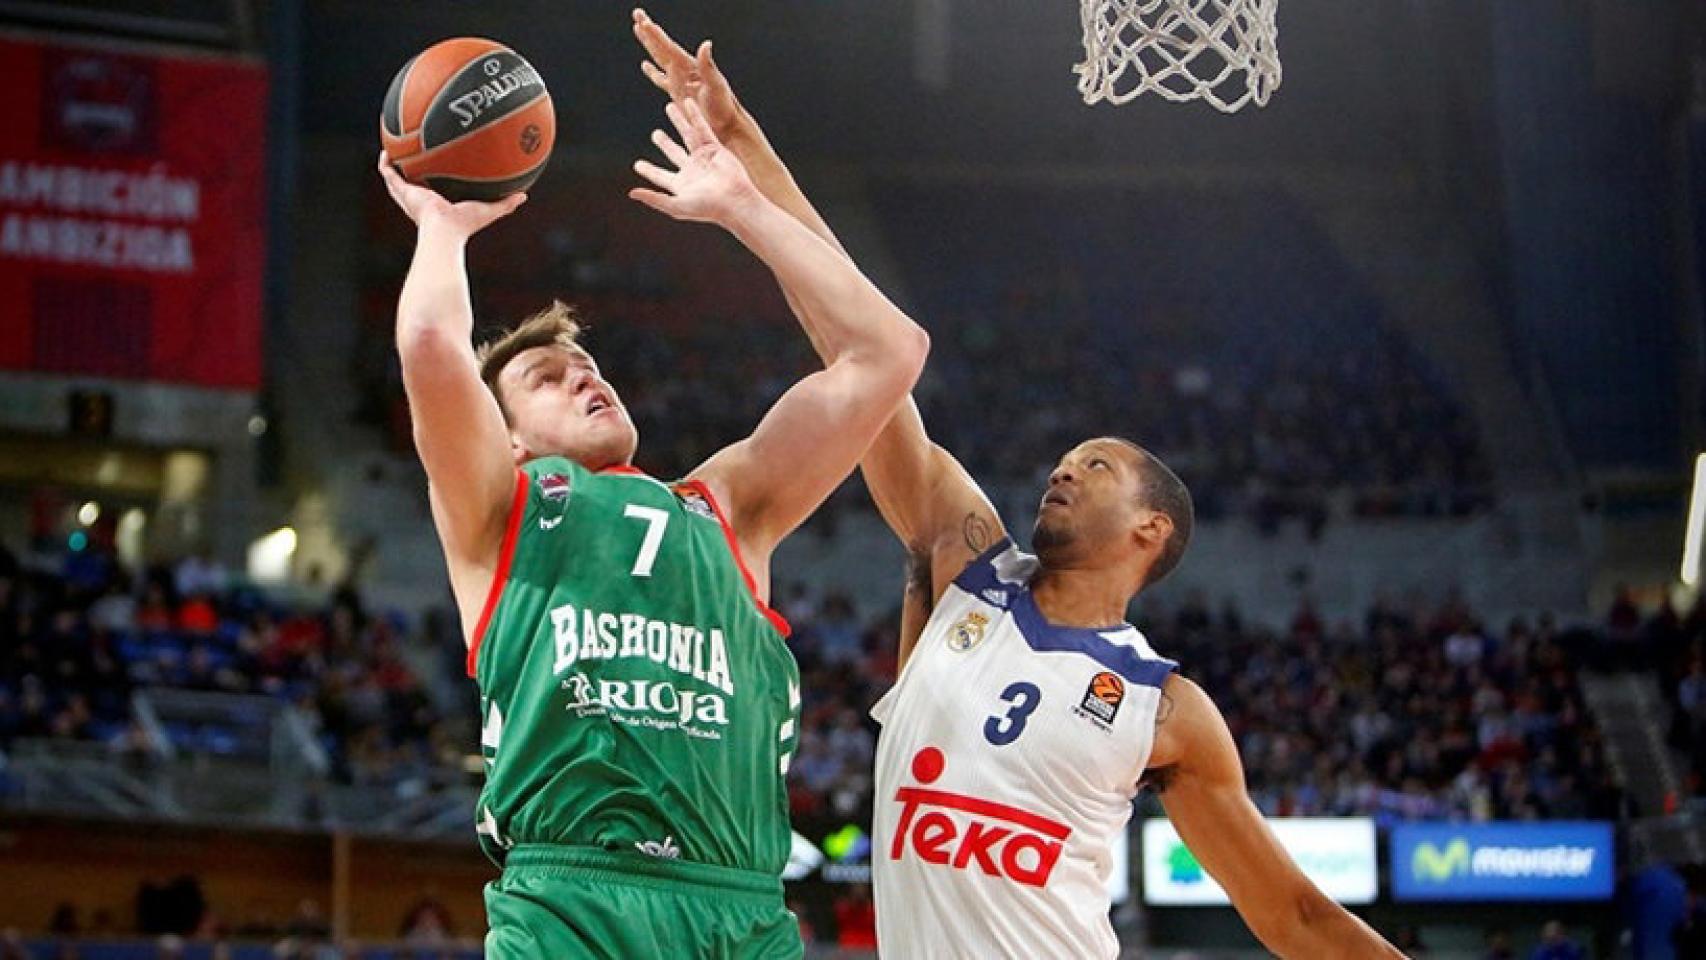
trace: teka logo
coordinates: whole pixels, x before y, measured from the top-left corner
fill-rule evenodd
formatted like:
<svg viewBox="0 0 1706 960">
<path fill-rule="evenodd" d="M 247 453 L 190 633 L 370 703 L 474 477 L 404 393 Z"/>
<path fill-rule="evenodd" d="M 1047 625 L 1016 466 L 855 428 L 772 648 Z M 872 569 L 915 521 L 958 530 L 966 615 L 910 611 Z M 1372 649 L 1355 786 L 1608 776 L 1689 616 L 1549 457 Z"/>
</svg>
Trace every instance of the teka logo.
<svg viewBox="0 0 1706 960">
<path fill-rule="evenodd" d="M 901 860 L 909 843 L 914 854 L 924 862 L 964 870 L 974 862 L 984 873 L 1040 888 L 1046 885 L 1072 829 L 1066 825 L 1008 805 L 954 793 L 918 787 L 900 787 L 894 797 L 903 807 L 890 849 L 890 860 Z M 922 785 L 934 783 L 945 769 L 945 759 L 939 748 L 924 747 L 912 759 L 912 775 Z"/>
</svg>

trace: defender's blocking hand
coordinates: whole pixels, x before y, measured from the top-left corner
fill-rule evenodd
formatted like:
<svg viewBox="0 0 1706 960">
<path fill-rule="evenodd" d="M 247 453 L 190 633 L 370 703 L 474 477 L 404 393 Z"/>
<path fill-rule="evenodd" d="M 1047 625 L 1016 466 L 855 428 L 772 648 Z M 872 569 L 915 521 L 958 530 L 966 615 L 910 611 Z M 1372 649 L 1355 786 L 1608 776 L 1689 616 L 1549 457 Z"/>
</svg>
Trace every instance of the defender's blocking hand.
<svg viewBox="0 0 1706 960">
<path fill-rule="evenodd" d="M 651 83 L 677 103 L 693 100 L 698 104 L 716 135 L 725 142 L 739 131 L 745 113 L 729 83 L 714 61 L 711 40 L 702 41 L 695 54 L 690 54 L 641 8 L 633 10 L 633 32 L 651 59 L 641 62 L 642 72 Z"/>
<path fill-rule="evenodd" d="M 675 170 L 664 169 L 646 160 L 635 161 L 633 169 L 660 190 L 637 188 L 630 191 L 629 197 L 679 220 L 711 222 L 728 227 L 737 211 L 761 197 L 740 160 L 719 142 L 698 104 L 690 99 L 680 104 L 672 102 L 664 110 L 681 138 L 679 143 L 660 129 L 653 132 L 652 141 Z"/>
</svg>

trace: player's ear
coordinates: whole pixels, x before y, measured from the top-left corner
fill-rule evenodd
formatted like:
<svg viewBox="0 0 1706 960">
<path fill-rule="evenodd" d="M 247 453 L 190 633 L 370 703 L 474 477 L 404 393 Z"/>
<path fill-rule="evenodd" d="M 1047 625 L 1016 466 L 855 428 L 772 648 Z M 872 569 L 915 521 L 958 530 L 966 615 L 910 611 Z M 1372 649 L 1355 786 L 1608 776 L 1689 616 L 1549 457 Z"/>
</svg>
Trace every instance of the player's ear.
<svg viewBox="0 0 1706 960">
<path fill-rule="evenodd" d="M 1141 546 L 1147 549 L 1153 548 L 1157 549 L 1166 543 L 1173 533 L 1174 525 L 1172 518 L 1163 512 L 1141 507 L 1137 512 L 1137 521 L 1134 527 L 1134 535 Z"/>
<path fill-rule="evenodd" d="M 511 430 L 509 436 L 511 446 L 512 458 L 518 467 L 535 458 L 517 432 Z"/>
</svg>

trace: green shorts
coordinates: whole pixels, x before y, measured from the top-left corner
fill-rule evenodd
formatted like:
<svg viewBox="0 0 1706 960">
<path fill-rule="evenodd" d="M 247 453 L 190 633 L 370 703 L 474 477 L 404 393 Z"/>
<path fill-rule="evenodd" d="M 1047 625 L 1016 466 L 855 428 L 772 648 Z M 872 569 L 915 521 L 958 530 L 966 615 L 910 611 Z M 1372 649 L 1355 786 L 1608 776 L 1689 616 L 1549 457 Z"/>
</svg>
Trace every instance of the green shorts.
<svg viewBox="0 0 1706 960">
<path fill-rule="evenodd" d="M 500 878 L 487 885 L 484 896 L 489 926 L 484 945 L 487 960 L 558 960 L 562 958 L 610 958 L 616 960 L 715 958 L 766 960 L 803 957 L 797 918 L 785 908 L 780 879 L 742 870 L 583 847 L 521 845 L 510 851 Z"/>
</svg>

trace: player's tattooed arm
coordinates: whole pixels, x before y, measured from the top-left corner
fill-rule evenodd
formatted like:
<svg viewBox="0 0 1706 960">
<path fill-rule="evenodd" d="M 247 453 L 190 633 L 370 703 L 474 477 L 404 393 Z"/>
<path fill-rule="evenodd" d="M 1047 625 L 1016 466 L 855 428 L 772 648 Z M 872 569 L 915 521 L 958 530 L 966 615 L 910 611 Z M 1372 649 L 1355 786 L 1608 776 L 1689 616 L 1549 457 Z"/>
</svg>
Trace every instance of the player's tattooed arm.
<svg viewBox="0 0 1706 960">
<path fill-rule="evenodd" d="M 1164 725 L 1171 717 L 1174 711 L 1175 705 L 1174 699 L 1164 688 L 1160 693 L 1155 722 L 1156 727 Z"/>
<path fill-rule="evenodd" d="M 1148 789 L 1158 795 L 1165 793 L 1172 781 L 1176 768 L 1174 764 L 1149 767 L 1143 774 L 1138 783 L 1138 789 Z M 1167 723 L 1173 716 L 1176 705 L 1175 699 L 1164 687 L 1161 691 L 1154 724 L 1158 729 Z"/>
<path fill-rule="evenodd" d="M 962 532 L 965 544 L 974 554 L 982 554 L 994 541 L 993 528 L 988 519 L 980 512 L 974 511 L 966 514 L 962 526 Z"/>
</svg>

